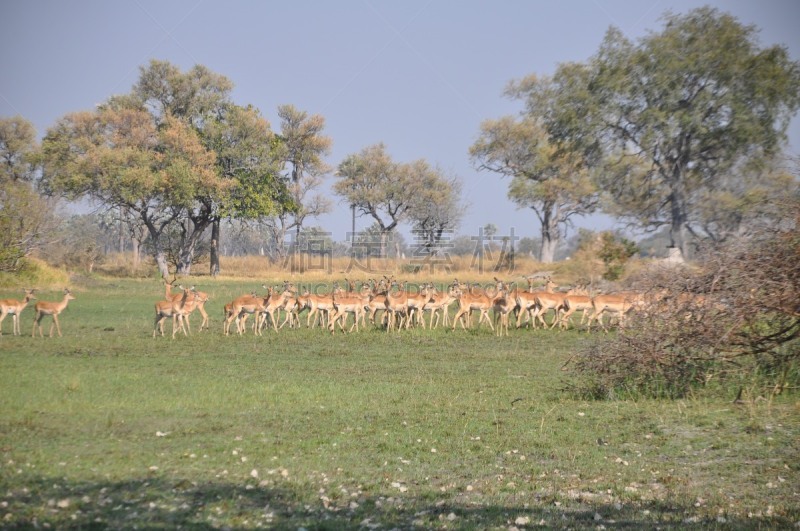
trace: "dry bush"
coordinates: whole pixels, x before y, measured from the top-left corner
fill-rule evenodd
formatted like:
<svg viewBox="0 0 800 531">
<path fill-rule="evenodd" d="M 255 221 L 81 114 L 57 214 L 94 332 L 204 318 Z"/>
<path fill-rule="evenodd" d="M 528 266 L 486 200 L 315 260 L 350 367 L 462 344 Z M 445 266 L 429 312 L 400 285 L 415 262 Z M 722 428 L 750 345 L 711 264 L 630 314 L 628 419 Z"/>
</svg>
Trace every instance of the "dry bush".
<svg viewBox="0 0 800 531">
<path fill-rule="evenodd" d="M 571 385 L 581 393 L 596 397 L 610 397 L 625 393 L 676 398 L 718 381 L 740 391 L 742 387 L 757 388 L 758 393 L 777 392 L 797 386 L 800 381 L 800 234 L 800 202 L 792 199 L 782 206 L 781 216 L 753 227 L 748 235 L 721 245 L 700 250 L 697 263 L 692 266 L 650 268 L 631 280 L 632 286 L 650 295 L 644 308 L 634 313 L 617 335 L 595 342 L 574 357 L 567 366 L 578 378 Z"/>
</svg>

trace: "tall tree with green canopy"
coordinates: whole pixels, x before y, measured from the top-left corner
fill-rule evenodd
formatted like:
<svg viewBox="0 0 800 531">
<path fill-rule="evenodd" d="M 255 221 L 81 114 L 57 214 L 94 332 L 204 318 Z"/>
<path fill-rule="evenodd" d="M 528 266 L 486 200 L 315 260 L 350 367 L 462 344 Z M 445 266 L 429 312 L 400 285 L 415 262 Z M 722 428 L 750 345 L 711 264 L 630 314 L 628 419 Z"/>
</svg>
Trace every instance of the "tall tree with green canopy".
<svg viewBox="0 0 800 531">
<path fill-rule="evenodd" d="M 201 134 L 206 125 L 219 117 L 230 103 L 230 93 L 234 85 L 228 78 L 213 72 L 203 65 L 196 65 L 186 72 L 167 61 L 151 60 L 147 66 L 140 69 L 140 75 L 130 94 L 116 100 L 117 104 L 146 109 L 158 126 L 169 117 L 179 120 Z M 182 240 L 178 263 L 178 273 L 185 274 L 190 273 L 195 247 L 207 228 L 213 224 L 219 215 L 217 207 L 219 197 L 198 197 L 195 203 L 186 205 L 186 215 L 175 220 L 181 223 Z"/>
<path fill-rule="evenodd" d="M 548 133 L 542 122 L 542 109 L 534 109 L 517 118 L 509 116 L 494 120 L 488 120 L 481 124 L 481 134 L 470 150 L 471 157 L 477 169 L 491 171 L 511 178 L 508 194 L 509 198 L 521 208 L 531 208 L 540 222 L 542 242 L 539 257 L 542 262 L 552 262 L 559 242 L 572 217 L 592 212 L 597 204 L 597 194 L 590 174 L 582 156 L 577 152 L 560 146 Z M 516 86 L 512 83 L 506 93 L 514 96 Z"/>
<path fill-rule="evenodd" d="M 280 151 L 280 140 L 271 130 L 269 124 L 253 106 L 243 107 L 230 104 L 224 106 L 216 116 L 205 124 L 203 131 L 204 144 L 216 154 L 217 168 L 220 177 L 230 180 L 234 185 L 224 199 L 208 205 L 207 210 L 211 215 L 211 274 L 216 275 L 220 270 L 219 261 L 220 223 L 226 217 L 240 219 L 257 219 L 280 212 L 292 212 L 296 209 L 288 188 L 279 173 L 281 168 Z"/>
<path fill-rule="evenodd" d="M 646 227 L 670 226 L 671 245 L 687 253 L 688 234 L 699 228 L 698 198 L 714 188 L 735 169 L 759 164 L 777 155 L 785 142 L 787 125 L 800 104 L 800 63 L 791 60 L 784 46 L 759 47 L 756 28 L 740 24 L 734 17 L 705 6 L 682 15 L 665 14 L 663 31 L 650 33 L 634 44 L 612 26 L 596 54 L 587 65 L 560 65 L 553 79 L 564 87 L 571 83 L 574 89 L 561 94 L 559 106 L 543 105 L 550 110 L 545 121 L 549 133 L 581 141 L 580 148 L 593 159 L 607 161 L 598 183 L 614 200 L 613 212 Z M 520 92 L 528 97 L 528 108 L 535 113 L 549 95 L 529 85 Z"/>
<path fill-rule="evenodd" d="M 28 121 L 20 116 L 0 119 L 0 271 L 12 272 L 18 270 L 21 259 L 28 255 L 37 248 L 54 225 L 53 205 L 51 201 L 39 195 L 34 187 L 37 177 L 38 143 L 34 126 Z"/>
<path fill-rule="evenodd" d="M 107 104 L 94 111 L 70 114 L 59 120 L 47 133 L 42 143 L 43 183 L 48 190 L 61 192 L 71 199 L 87 196 L 107 206 L 119 207 L 135 214 L 147 229 L 161 276 L 167 278 L 169 274 L 166 257 L 162 245 L 162 235 L 167 227 L 178 219 L 202 197 L 223 197 L 230 192 L 231 182 L 218 177 L 215 154 L 203 146 L 196 132 L 185 123 L 168 115 L 157 125 L 147 111 Z"/>
<path fill-rule="evenodd" d="M 284 179 L 291 195 L 292 201 L 287 203 L 273 218 L 267 220 L 267 226 L 276 247 L 277 254 L 281 259 L 286 256 L 284 241 L 288 231 L 295 228 L 295 242 L 299 242 L 300 233 L 306 219 L 330 212 L 332 204 L 329 198 L 320 193 L 314 193 L 322 183 L 323 178 L 331 169 L 322 158 L 330 152 L 332 141 L 329 137 L 322 134 L 325 126 L 325 119 L 320 115 L 311 115 L 288 104 L 279 106 L 277 112 L 281 121 L 279 137 L 278 154 L 286 172 Z"/>
<path fill-rule="evenodd" d="M 381 143 L 365 148 L 359 153 L 348 156 L 338 167 L 338 180 L 333 187 L 335 192 L 356 208 L 361 214 L 372 217 L 380 230 L 380 247 L 381 257 L 386 257 L 386 240 L 402 221 L 415 220 L 414 215 L 423 215 L 423 210 L 429 206 L 430 201 L 435 201 L 447 185 L 445 177 L 435 168 L 422 159 L 409 163 L 398 163 L 393 161 L 387 152 L 384 144 Z"/>
</svg>

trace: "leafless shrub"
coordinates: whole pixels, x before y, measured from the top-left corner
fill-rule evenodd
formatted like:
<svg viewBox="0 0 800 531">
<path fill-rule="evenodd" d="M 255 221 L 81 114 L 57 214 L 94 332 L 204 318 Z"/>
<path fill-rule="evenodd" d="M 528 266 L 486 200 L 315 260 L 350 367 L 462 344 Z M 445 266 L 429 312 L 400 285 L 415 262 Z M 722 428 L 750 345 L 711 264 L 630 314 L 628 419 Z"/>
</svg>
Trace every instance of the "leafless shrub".
<svg viewBox="0 0 800 531">
<path fill-rule="evenodd" d="M 793 197 L 780 206 L 779 215 L 754 226 L 747 236 L 699 251 L 697 263 L 691 266 L 663 266 L 650 269 L 631 281 L 635 287 L 648 294 L 648 303 L 629 318 L 616 336 L 599 340 L 575 356 L 566 367 L 578 377 L 574 387 L 582 393 L 597 397 L 612 397 L 624 392 L 653 396 L 680 397 L 711 382 L 722 381 L 741 389 L 742 385 L 762 387 L 758 392 L 779 392 L 800 382 L 800 201 Z"/>
</svg>

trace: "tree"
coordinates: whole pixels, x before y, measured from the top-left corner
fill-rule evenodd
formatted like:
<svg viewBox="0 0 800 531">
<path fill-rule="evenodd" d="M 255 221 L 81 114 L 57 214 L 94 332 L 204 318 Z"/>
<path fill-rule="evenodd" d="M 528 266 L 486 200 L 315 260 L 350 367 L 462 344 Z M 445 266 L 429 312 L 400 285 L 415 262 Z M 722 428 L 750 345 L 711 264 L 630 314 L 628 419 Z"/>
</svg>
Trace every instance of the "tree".
<svg viewBox="0 0 800 531">
<path fill-rule="evenodd" d="M 206 125 L 212 122 L 224 113 L 224 108 L 230 104 L 230 93 L 234 85 L 226 77 L 213 72 L 203 65 L 196 65 L 186 72 L 167 61 L 151 60 L 147 66 L 140 69 L 140 76 L 129 95 L 112 99 L 118 106 L 148 110 L 158 127 L 170 118 L 179 120 L 198 133 L 203 138 L 202 132 Z M 179 273 L 190 274 L 195 247 L 207 228 L 219 218 L 217 207 L 220 197 L 198 195 L 196 201 L 185 206 L 185 216 L 180 216 L 175 220 L 182 224 L 180 232 L 184 236 L 181 242 L 177 269 Z"/>
<path fill-rule="evenodd" d="M 348 156 L 339 166 L 337 172 L 339 179 L 334 185 L 334 191 L 357 209 L 363 215 L 372 216 L 380 230 L 380 257 L 386 257 L 386 238 L 405 217 L 413 202 L 417 184 L 412 179 L 412 173 L 401 165 L 394 162 L 386 151 L 385 147 L 382 143 L 362 149 L 360 153 Z"/>
<path fill-rule="evenodd" d="M 597 204 L 596 190 L 584 159 L 581 154 L 562 145 L 548 133 L 541 118 L 552 104 L 530 109 L 518 119 L 509 116 L 494 120 L 487 120 L 482 124 L 480 137 L 469 150 L 473 162 L 479 170 L 486 170 L 510 177 L 509 198 L 521 208 L 530 208 L 536 214 L 541 226 L 541 242 L 540 261 L 549 263 L 553 261 L 556 248 L 572 217 L 592 212 Z M 522 92 L 512 83 L 506 93 L 515 97 Z"/>
<path fill-rule="evenodd" d="M 199 197 L 222 196 L 230 191 L 230 182 L 217 177 L 215 156 L 202 145 L 195 131 L 182 122 L 167 115 L 159 127 L 145 110 L 119 107 L 113 104 L 99 106 L 95 111 L 70 114 L 60 120 L 47 133 L 42 144 L 43 182 L 47 189 L 63 193 L 70 198 L 88 196 L 105 205 L 123 208 L 136 215 L 147 229 L 157 265 L 162 276 L 168 278 L 169 272 L 161 238 L 166 228 L 195 204 Z"/>
<path fill-rule="evenodd" d="M 456 177 L 446 177 L 440 169 L 430 167 L 423 161 L 418 161 L 417 175 L 423 180 L 418 194 L 415 198 L 413 207 L 409 212 L 409 218 L 418 243 L 423 247 L 425 256 L 434 256 L 439 252 L 446 237 L 445 233 L 452 233 L 457 229 L 462 217 L 464 209 L 461 199 L 462 182 Z"/>
<path fill-rule="evenodd" d="M 38 144 L 35 130 L 32 124 L 20 116 L 0 119 L 0 271 L 12 272 L 19 268 L 20 260 L 31 253 L 41 245 L 43 239 L 54 227 L 54 202 L 41 197 L 33 187 L 37 173 Z"/>
<path fill-rule="evenodd" d="M 272 132 L 268 123 L 254 107 L 241 107 L 230 103 L 223 106 L 216 115 L 206 123 L 202 132 L 205 145 L 216 153 L 217 170 L 220 177 L 231 182 L 233 186 L 225 201 L 211 200 L 203 212 L 207 213 L 212 229 L 210 252 L 211 275 L 219 274 L 219 247 L 221 239 L 220 223 L 225 217 L 246 220 L 258 219 L 279 212 L 291 212 L 296 210 L 285 182 L 280 178 L 280 141 Z"/>
<path fill-rule="evenodd" d="M 326 120 L 321 115 L 310 115 L 297 109 L 292 105 L 280 105 L 277 110 L 281 121 L 281 132 L 279 136 L 282 162 L 289 167 L 290 172 L 287 179 L 295 208 L 285 209 L 277 216 L 276 229 L 279 227 L 281 247 L 286 232 L 292 228 L 296 231 L 295 240 L 299 242 L 299 237 L 303 224 L 307 217 L 315 217 L 331 211 L 332 205 L 330 199 L 318 193 L 308 198 L 309 193 L 319 187 L 325 174 L 331 170 L 321 157 L 329 154 L 332 142 L 330 137 L 322 135 Z M 294 218 L 289 221 L 289 214 Z"/>
<path fill-rule="evenodd" d="M 755 27 L 741 25 L 734 17 L 705 6 L 682 15 L 666 14 L 662 32 L 652 33 L 633 44 L 612 26 L 596 54 L 586 66 L 561 65 L 554 77 L 558 80 L 580 80 L 576 90 L 566 94 L 547 121 L 549 131 L 566 131 L 584 140 L 583 149 L 609 160 L 615 157 L 599 181 L 614 199 L 617 213 L 650 228 L 669 225 L 672 245 L 687 253 L 687 234 L 699 227 L 700 198 L 732 175 L 731 169 L 755 165 L 776 156 L 785 140 L 788 123 L 800 103 L 800 63 L 791 61 L 785 46 L 759 47 Z M 538 108 L 540 94 L 529 92 L 529 107 Z M 580 79 L 575 76 L 576 69 L 582 72 Z"/>
</svg>

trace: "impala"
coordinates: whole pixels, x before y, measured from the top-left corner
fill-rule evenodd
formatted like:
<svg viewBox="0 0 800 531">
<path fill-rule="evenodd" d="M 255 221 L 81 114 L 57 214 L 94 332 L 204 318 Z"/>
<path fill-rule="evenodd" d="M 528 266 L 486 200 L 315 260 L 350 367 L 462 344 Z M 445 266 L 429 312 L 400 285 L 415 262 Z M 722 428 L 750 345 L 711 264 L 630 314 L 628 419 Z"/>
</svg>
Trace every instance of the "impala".
<svg viewBox="0 0 800 531">
<path fill-rule="evenodd" d="M 21 335 L 19 323 L 19 317 L 29 302 L 37 299 L 34 295 L 35 289 L 24 289 L 25 295 L 22 301 L 11 299 L 6 299 L 0 300 L 0 335 L 2 335 L 2 322 L 8 314 L 12 316 L 12 325 L 13 335 Z"/>
<path fill-rule="evenodd" d="M 643 296 L 638 293 L 627 292 L 621 293 L 595 296 L 592 300 L 593 312 L 589 319 L 587 330 L 591 330 L 592 323 L 596 320 L 607 334 L 607 329 L 603 321 L 602 317 L 604 313 L 613 313 L 619 315 L 619 327 L 623 326 L 625 315 L 635 308 L 643 305 Z"/>
<path fill-rule="evenodd" d="M 344 332 L 344 324 L 346 321 L 348 312 L 354 314 L 354 321 L 349 330 L 351 333 L 354 327 L 357 333 L 359 320 L 365 312 L 364 308 L 368 305 L 371 294 L 371 290 L 368 285 L 364 285 L 359 293 L 350 292 L 346 293 L 341 293 L 333 292 L 331 296 L 331 300 L 334 310 L 328 321 L 328 327 L 332 334 L 335 333 L 336 322 L 339 322 L 340 329 Z"/>
<path fill-rule="evenodd" d="M 388 316 L 386 302 L 386 298 L 388 293 L 384 279 L 376 286 L 374 280 L 370 280 L 372 293 L 367 308 L 369 315 L 369 321 L 374 325 L 377 311 L 383 311 L 381 321 L 383 325 L 385 320 L 388 327 Z"/>
<path fill-rule="evenodd" d="M 426 311 L 431 310 L 430 325 L 430 329 L 434 329 L 438 326 L 441 316 L 443 326 L 449 326 L 449 306 L 456 300 L 457 288 L 456 284 L 449 287 L 448 293 L 439 293 L 433 287 L 429 300 L 422 309 Z M 434 315 L 436 320 L 434 324 Z"/>
<path fill-rule="evenodd" d="M 560 327 L 568 328 L 571 315 L 577 311 L 582 311 L 580 324 L 583 325 L 588 311 L 593 310 L 592 299 L 590 296 L 581 294 L 572 294 L 568 293 L 564 296 L 563 311 L 559 320 Z"/>
<path fill-rule="evenodd" d="M 490 296 L 481 289 L 475 291 L 471 289 L 466 293 L 459 286 L 457 298 L 459 308 L 453 320 L 452 330 L 455 330 L 457 324 L 465 315 L 469 319 L 471 312 L 475 310 L 480 311 L 480 316 L 478 322 L 478 327 L 480 327 L 481 322 L 485 319 L 494 332 L 494 326 L 487 312 L 494 306 L 494 297 Z M 461 320 L 462 329 L 467 330 L 463 320 Z M 499 292 L 499 284 L 497 287 Z"/>
<path fill-rule="evenodd" d="M 54 325 L 57 330 L 60 338 L 62 335 L 58 319 L 59 314 L 66 309 L 69 301 L 75 299 L 68 288 L 64 288 L 64 298 L 59 302 L 49 302 L 41 301 L 36 303 L 34 308 L 36 313 L 33 326 L 32 337 L 35 337 L 37 326 L 41 337 L 43 337 L 41 326 L 41 321 L 44 316 L 51 315 L 54 321 L 51 324 L 49 336 L 52 337 Z"/>
<path fill-rule="evenodd" d="M 421 323 L 423 328 L 425 328 L 425 322 L 421 312 L 430 300 L 430 287 L 426 284 L 421 287 L 419 293 L 407 295 L 407 310 L 408 316 L 405 323 L 405 328 L 408 329 L 411 323 L 412 318 L 416 318 L 417 324 Z M 408 293 L 407 288 L 403 290 Z"/>
<path fill-rule="evenodd" d="M 508 337 L 509 315 L 516 306 L 516 300 L 510 296 L 507 286 L 503 283 L 498 281 L 499 291 L 498 295 L 494 298 L 492 306 L 497 327 L 497 336 L 503 336 L 503 329 Z"/>
<path fill-rule="evenodd" d="M 264 299 L 264 304 L 263 308 L 259 310 L 259 314 L 256 319 L 258 324 L 259 335 L 261 335 L 260 330 L 267 325 L 267 316 L 272 323 L 273 328 L 277 333 L 278 329 L 275 313 L 285 306 L 287 302 L 293 297 L 294 292 L 290 289 L 294 287 L 287 283 L 284 283 L 284 291 L 276 295 L 275 289 L 270 289 L 268 298 Z"/>
<path fill-rule="evenodd" d="M 394 329 L 397 316 L 400 313 L 400 322 L 398 325 L 398 329 L 402 327 L 405 319 L 407 318 L 408 308 L 408 295 L 405 291 L 404 285 L 392 280 L 389 285 L 389 288 L 386 295 L 386 310 L 388 314 L 387 332 Z M 398 286 L 398 290 L 396 293 L 391 290 L 393 284 Z"/>
<path fill-rule="evenodd" d="M 190 297 L 190 288 L 183 288 L 183 293 L 180 294 L 179 299 L 171 299 L 160 301 L 155 303 L 155 316 L 153 334 L 154 339 L 158 330 L 163 338 L 164 334 L 164 320 L 167 318 L 172 318 L 173 324 L 172 338 L 174 339 L 179 325 L 181 330 L 187 335 L 183 325 L 183 316 L 182 312 L 186 309 L 187 302 Z"/>
<path fill-rule="evenodd" d="M 551 309 L 555 312 L 552 323 L 549 328 L 553 328 L 559 321 L 559 313 L 564 305 L 564 295 L 560 293 L 556 293 L 551 290 L 556 286 L 548 279 L 545 291 L 536 292 L 534 296 L 536 303 L 536 308 L 534 312 L 534 318 L 539 320 L 544 328 L 548 328 L 544 315 Z"/>
<path fill-rule="evenodd" d="M 230 324 L 235 321 L 237 334 L 242 335 L 244 332 L 246 319 L 248 315 L 261 311 L 264 306 L 266 297 L 254 295 L 244 295 L 236 299 L 230 303 L 230 311 L 226 313 L 227 315 L 224 327 L 225 335 L 229 335 Z M 268 298 L 271 293 L 273 288 L 268 288 Z M 256 326 L 255 334 L 259 333 Z M 258 320 L 256 317 L 256 324 Z"/>
<path fill-rule="evenodd" d="M 314 322 L 311 326 L 313 329 L 319 321 L 320 326 L 327 326 L 331 313 L 334 309 L 330 295 L 324 296 L 306 293 L 300 299 L 306 308 L 310 308 L 307 318 L 307 328 L 312 317 L 315 316 Z"/>
<path fill-rule="evenodd" d="M 517 329 L 521 326 L 523 313 L 527 318 L 526 323 L 531 323 L 534 329 L 536 324 L 535 320 L 538 316 L 539 308 L 537 300 L 537 296 L 542 293 L 552 293 L 557 286 L 548 276 L 544 292 L 540 291 L 535 291 L 533 287 L 533 277 L 527 277 L 528 287 L 528 291 L 518 291 L 515 298 L 519 311 L 517 318 Z"/>
<path fill-rule="evenodd" d="M 200 313 L 203 319 L 200 326 L 200 332 L 204 329 L 209 329 L 209 317 L 204 308 L 204 304 L 208 301 L 210 297 L 207 293 L 194 290 L 190 295 L 190 298 L 196 299 L 194 306 Z M 167 282 L 165 279 L 165 300 L 180 300 L 184 294 L 180 293 L 174 294 L 171 291 L 175 279 L 171 282 Z M 186 326 L 190 331 L 190 325 L 187 314 L 185 317 Z M 179 285 L 180 290 L 184 288 Z"/>
</svg>

